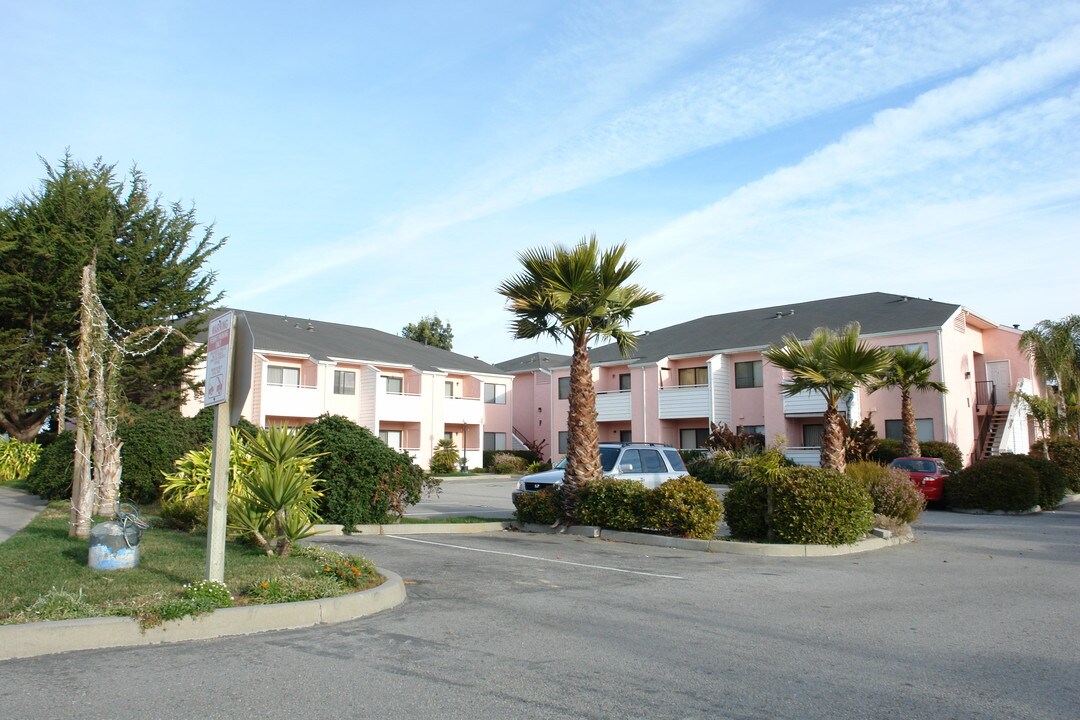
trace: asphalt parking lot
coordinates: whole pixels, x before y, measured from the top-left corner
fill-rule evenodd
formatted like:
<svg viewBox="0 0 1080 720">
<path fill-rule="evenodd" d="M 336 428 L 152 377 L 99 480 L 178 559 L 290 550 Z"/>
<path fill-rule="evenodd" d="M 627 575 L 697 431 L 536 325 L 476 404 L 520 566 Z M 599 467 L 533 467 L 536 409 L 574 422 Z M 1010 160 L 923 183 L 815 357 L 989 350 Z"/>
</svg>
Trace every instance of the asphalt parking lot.
<svg viewBox="0 0 1080 720">
<path fill-rule="evenodd" d="M 419 718 L 1076 718 L 1080 704 L 1077 599 L 1080 595 L 1080 504 L 1057 512 L 1027 517 L 989 517 L 928 511 L 917 530 L 918 542 L 867 554 L 835 558 L 759 558 L 689 552 L 566 537 L 509 532 L 461 536 L 358 536 L 332 539 L 337 547 L 365 555 L 405 577 L 410 598 L 403 606 L 381 615 L 336 626 L 170 646 L 87 652 L 0 663 L 0 705 L 11 718 L 112 716 L 169 718 L 258 716 L 263 718 L 348 717 Z"/>
</svg>

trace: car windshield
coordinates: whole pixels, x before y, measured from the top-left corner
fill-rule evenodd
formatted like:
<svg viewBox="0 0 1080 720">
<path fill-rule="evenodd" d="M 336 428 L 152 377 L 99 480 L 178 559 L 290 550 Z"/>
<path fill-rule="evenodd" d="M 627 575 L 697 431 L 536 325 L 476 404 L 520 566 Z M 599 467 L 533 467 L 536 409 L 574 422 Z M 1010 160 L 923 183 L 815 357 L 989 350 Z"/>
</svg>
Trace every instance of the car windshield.
<svg viewBox="0 0 1080 720">
<path fill-rule="evenodd" d="M 909 472 L 934 473 L 938 471 L 937 464 L 931 460 L 924 460 L 908 459 L 906 460 L 897 460 L 893 462 L 893 467 L 909 471 Z"/>
</svg>

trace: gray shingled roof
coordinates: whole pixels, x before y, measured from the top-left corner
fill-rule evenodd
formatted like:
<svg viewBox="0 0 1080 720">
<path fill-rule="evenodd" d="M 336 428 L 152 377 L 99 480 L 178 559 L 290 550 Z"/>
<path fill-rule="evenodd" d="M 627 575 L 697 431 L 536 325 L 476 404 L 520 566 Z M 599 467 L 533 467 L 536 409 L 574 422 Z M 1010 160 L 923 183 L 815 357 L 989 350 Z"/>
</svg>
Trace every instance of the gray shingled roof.
<svg viewBox="0 0 1080 720">
<path fill-rule="evenodd" d="M 763 347 L 779 342 L 784 335 L 792 333 L 805 340 L 816 327 L 841 328 L 852 320 L 860 323 L 863 334 L 891 333 L 943 326 L 960 306 L 953 304 L 905 296 L 882 293 L 867 293 L 856 295 L 707 316 L 640 335 L 636 349 L 631 354 L 633 362 L 656 362 L 667 356 Z M 620 361 L 621 356 L 615 343 L 592 349 L 590 358 L 593 363 Z"/>
<path fill-rule="evenodd" d="M 252 331 L 256 350 L 306 354 L 317 360 L 341 358 L 406 365 L 425 371 L 451 371 L 506 375 L 506 371 L 478 359 L 426 345 L 375 329 L 236 309 L 245 314 Z"/>
<path fill-rule="evenodd" d="M 568 367 L 572 356 L 541 352 L 537 352 L 527 355 L 497 363 L 496 366 L 506 372 L 513 373 L 541 369 L 549 369 L 553 367 Z"/>
</svg>

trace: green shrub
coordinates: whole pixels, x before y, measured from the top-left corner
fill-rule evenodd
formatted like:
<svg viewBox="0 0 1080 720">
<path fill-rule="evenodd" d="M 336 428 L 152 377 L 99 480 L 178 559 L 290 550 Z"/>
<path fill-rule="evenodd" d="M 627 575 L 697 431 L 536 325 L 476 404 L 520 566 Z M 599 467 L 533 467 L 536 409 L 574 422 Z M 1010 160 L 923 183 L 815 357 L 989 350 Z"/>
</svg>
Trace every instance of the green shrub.
<svg viewBox="0 0 1080 720">
<path fill-rule="evenodd" d="M 75 434 L 71 431 L 64 431 L 55 440 L 44 446 L 35 464 L 26 477 L 26 485 L 29 491 L 47 500 L 65 499 L 70 498 L 73 474 L 75 441 Z"/>
<path fill-rule="evenodd" d="M 525 470 L 526 474 L 533 474 L 550 470 L 552 469 L 552 464 L 549 462 L 532 462 Z"/>
<path fill-rule="evenodd" d="M 5 440 L 0 439 L 0 482 L 7 482 L 24 479 L 36 463 L 42 448 L 37 442 L 24 443 L 9 439 Z"/>
<path fill-rule="evenodd" d="M 312 576 L 302 576 L 295 573 L 262 580 L 254 583 L 243 593 L 251 604 L 265 604 L 306 601 L 345 595 L 345 590 L 335 577 L 324 574 Z"/>
<path fill-rule="evenodd" d="M 768 535 L 768 482 L 752 477 L 742 477 L 732 482 L 723 502 L 726 519 L 732 537 L 739 540 L 754 541 L 765 540 Z"/>
<path fill-rule="evenodd" d="M 189 532 L 205 528 L 207 524 L 209 501 L 207 495 L 163 497 L 161 503 L 160 517 L 163 525 L 169 528 Z"/>
<path fill-rule="evenodd" d="M 149 504 L 160 498 L 164 473 L 172 472 L 174 462 L 190 451 L 202 448 L 211 442 L 209 438 L 203 439 L 194 419 L 184 417 L 177 411 L 158 410 L 140 412 L 129 422 L 121 424 L 117 429 L 118 438 L 122 442 L 121 457 L 123 468 L 120 492 L 122 499 L 138 504 Z"/>
<path fill-rule="evenodd" d="M 324 454 L 317 459 L 313 469 L 323 483 L 318 512 L 325 522 L 340 524 L 349 532 L 356 524 L 379 524 L 391 521 L 393 515 L 400 517 L 407 506 L 419 502 L 424 493 L 437 490 L 440 480 L 428 476 L 406 453 L 395 451 L 366 429 L 341 416 L 322 415 L 316 422 L 305 427 L 308 437 L 319 442 L 318 451 Z"/>
<path fill-rule="evenodd" d="M 839 545 L 857 541 L 870 530 L 873 524 L 873 500 L 864 486 L 853 477 L 818 468 L 796 467 L 784 469 L 770 479 L 749 475 L 733 485 L 725 498 L 727 521 L 734 537 L 749 540 L 767 539 L 770 522 L 777 540 L 790 543 Z M 772 487 L 772 514 L 768 512 L 769 487 Z"/>
<path fill-rule="evenodd" d="M 524 492 L 515 494 L 513 500 L 515 507 L 515 518 L 522 523 L 542 524 L 551 525 L 562 519 L 561 499 L 558 491 L 553 488 L 547 488 L 539 491 L 528 493 Z"/>
<path fill-rule="evenodd" d="M 892 460 L 903 456 L 902 441 L 890 438 L 879 438 L 876 448 L 871 455 L 870 460 L 884 465 L 888 465 Z"/>
<path fill-rule="evenodd" d="M 634 531 L 642 528 L 646 501 L 649 492 L 641 483 L 634 480 L 619 480 L 612 478 L 603 478 L 580 486 L 577 510 L 579 520 L 582 524 L 599 526 L 617 530 Z"/>
<path fill-rule="evenodd" d="M 1080 491 L 1080 441 L 1066 436 L 1059 436 L 1050 439 L 1048 443 L 1050 461 L 1061 468 L 1065 473 L 1069 491 L 1076 493 Z M 1030 456 L 1044 458 L 1044 448 L 1047 444 L 1047 440 L 1040 440 L 1031 446 Z"/>
<path fill-rule="evenodd" d="M 958 509 L 979 509 L 989 511 L 1023 512 L 1039 504 L 1040 495 L 1039 478 L 1034 470 L 1005 456 L 999 456 L 980 461 L 956 474 L 947 477 L 945 481 L 945 500 L 949 506 Z"/>
<path fill-rule="evenodd" d="M 645 507 L 645 525 L 669 536 L 709 539 L 714 536 L 723 514 L 722 504 L 712 489 L 694 477 L 685 476 L 669 480 L 648 492 Z"/>
<path fill-rule="evenodd" d="M 499 474 L 519 474 L 524 472 L 528 463 L 524 458 L 510 453 L 498 453 L 492 456 L 490 467 L 493 472 Z"/>
<path fill-rule="evenodd" d="M 775 484 L 772 523 L 777 536 L 788 543 L 839 545 L 852 543 L 862 538 L 873 527 L 873 500 L 865 487 L 852 477 L 820 468 L 799 467 L 787 470 Z"/>
<path fill-rule="evenodd" d="M 1039 488 L 1039 504 L 1043 510 L 1051 510 L 1057 507 L 1063 500 L 1068 488 L 1068 479 L 1061 467 L 1047 460 L 1026 455 L 1012 454 L 999 455 L 996 459 L 1021 464 L 1033 470 L 1038 478 Z"/>
<path fill-rule="evenodd" d="M 333 578 L 345 588 L 354 589 L 360 589 L 374 586 L 380 583 L 383 579 L 372 562 L 361 556 L 351 555 L 330 549 L 312 545 L 301 546 L 295 554 L 311 558 L 321 565 L 319 573 Z"/>
<path fill-rule="evenodd" d="M 897 469 L 893 469 L 871 462 L 855 462 L 847 465 L 846 473 L 860 482 L 869 492 L 873 500 L 875 513 L 907 523 L 914 522 L 925 508 L 926 498 L 910 479 L 908 472 Z"/>
<path fill-rule="evenodd" d="M 432 474 L 445 474 L 457 472 L 459 468 L 460 455 L 452 440 L 444 438 L 438 442 L 436 450 L 432 454 L 429 467 Z"/>
<path fill-rule="evenodd" d="M 490 470 L 494 467 L 494 457 L 501 454 L 510 455 L 521 458 L 525 463 L 521 467 L 525 467 L 530 463 L 543 461 L 540 454 L 531 450 L 503 450 L 493 451 L 485 450 L 482 454 L 482 463 L 483 467 Z"/>
<path fill-rule="evenodd" d="M 956 472 L 963 468 L 963 457 L 957 445 L 953 443 L 938 441 L 925 441 L 920 443 L 920 447 L 921 457 L 938 458 L 943 459 L 946 469 Z"/>
</svg>

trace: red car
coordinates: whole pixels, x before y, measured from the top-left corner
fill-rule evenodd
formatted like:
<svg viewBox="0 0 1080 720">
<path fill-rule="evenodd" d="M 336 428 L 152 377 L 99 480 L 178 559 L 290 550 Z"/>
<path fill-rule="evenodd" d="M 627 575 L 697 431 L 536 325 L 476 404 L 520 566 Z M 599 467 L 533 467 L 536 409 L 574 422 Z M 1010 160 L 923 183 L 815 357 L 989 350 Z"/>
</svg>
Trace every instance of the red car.
<svg viewBox="0 0 1080 720">
<path fill-rule="evenodd" d="M 946 469 L 943 460 L 936 458 L 914 457 L 903 457 L 893 460 L 888 467 L 904 470 L 908 472 L 910 479 L 924 495 L 928 501 L 939 501 L 943 499 L 945 477 L 950 474 Z"/>
</svg>

